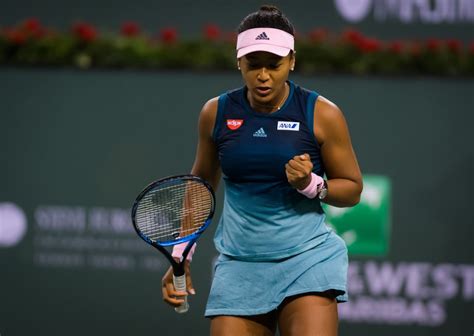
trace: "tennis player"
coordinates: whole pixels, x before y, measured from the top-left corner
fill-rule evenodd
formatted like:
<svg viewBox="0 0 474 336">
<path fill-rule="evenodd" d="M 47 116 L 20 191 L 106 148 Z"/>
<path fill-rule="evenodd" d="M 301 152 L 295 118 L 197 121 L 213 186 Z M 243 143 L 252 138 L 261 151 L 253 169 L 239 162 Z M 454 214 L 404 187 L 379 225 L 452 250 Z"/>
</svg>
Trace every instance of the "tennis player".
<svg viewBox="0 0 474 336">
<path fill-rule="evenodd" d="M 343 240 L 326 225 L 321 202 L 340 207 L 349 207 L 358 203 L 362 189 L 362 178 L 343 114 L 335 104 L 317 93 L 299 86 L 288 79 L 295 65 L 294 28 L 285 15 L 275 6 L 262 6 L 259 10 L 245 17 L 238 28 L 237 51 L 237 66 L 241 72 L 245 85 L 208 101 L 202 109 L 199 121 L 199 139 L 192 173 L 206 179 L 216 189 L 222 173 L 225 184 L 225 196 L 222 215 L 214 239 L 219 255 L 205 313 L 211 320 L 211 335 L 239 336 L 250 335 L 274 335 L 278 327 L 280 335 L 337 335 L 338 324 L 337 303 L 347 301 L 346 283 L 348 262 L 347 249 Z M 173 290 L 170 269 L 163 278 L 163 296 L 165 301 L 175 307 L 183 301 L 174 297 L 184 294 Z M 187 262 L 189 294 L 194 291 Z"/>
</svg>

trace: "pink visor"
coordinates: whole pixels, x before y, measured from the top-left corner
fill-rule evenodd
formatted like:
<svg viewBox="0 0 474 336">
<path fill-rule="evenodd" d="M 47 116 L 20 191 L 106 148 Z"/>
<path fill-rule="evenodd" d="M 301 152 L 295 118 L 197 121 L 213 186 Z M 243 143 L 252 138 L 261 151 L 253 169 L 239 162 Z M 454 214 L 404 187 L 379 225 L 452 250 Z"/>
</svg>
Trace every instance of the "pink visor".
<svg viewBox="0 0 474 336">
<path fill-rule="evenodd" d="M 287 56 L 291 50 L 294 50 L 294 36 L 282 30 L 273 28 L 252 28 L 254 29 L 249 29 L 239 34 L 237 40 L 237 59 L 247 54 L 258 51 L 264 51 L 272 53 L 282 57 Z"/>
</svg>

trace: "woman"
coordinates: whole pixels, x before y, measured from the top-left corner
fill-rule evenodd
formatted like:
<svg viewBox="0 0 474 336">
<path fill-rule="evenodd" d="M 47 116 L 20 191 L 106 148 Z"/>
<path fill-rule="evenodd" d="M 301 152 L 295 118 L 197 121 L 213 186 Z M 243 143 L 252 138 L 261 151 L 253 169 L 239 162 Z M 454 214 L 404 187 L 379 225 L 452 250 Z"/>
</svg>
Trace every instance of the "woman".
<svg viewBox="0 0 474 336">
<path fill-rule="evenodd" d="M 205 314 L 211 319 L 211 335 L 273 335 L 278 327 L 280 335 L 337 335 L 337 302 L 346 301 L 347 250 L 343 241 L 325 225 L 321 202 L 340 207 L 352 206 L 358 203 L 362 187 L 362 179 L 343 114 L 332 102 L 314 92 L 300 87 L 287 79 L 295 66 L 294 31 L 292 24 L 275 6 L 262 6 L 259 11 L 249 14 L 238 27 L 237 65 L 242 74 L 245 86 L 209 100 L 202 109 L 199 121 L 199 139 L 192 173 L 207 179 L 216 190 L 222 171 L 225 184 L 225 197 L 222 216 L 216 231 L 215 242 L 219 256 Z M 163 279 L 163 300 L 176 307 L 183 301 L 177 297 L 186 294 L 174 291 L 169 269 Z M 187 262 L 188 292 L 194 293 Z"/>
</svg>

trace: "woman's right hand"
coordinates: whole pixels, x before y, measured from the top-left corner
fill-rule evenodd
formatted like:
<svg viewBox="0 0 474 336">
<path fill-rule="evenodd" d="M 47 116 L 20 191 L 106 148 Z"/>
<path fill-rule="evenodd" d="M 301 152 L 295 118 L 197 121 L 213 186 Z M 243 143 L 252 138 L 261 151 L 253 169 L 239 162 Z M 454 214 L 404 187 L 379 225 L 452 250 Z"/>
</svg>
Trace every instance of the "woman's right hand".
<svg viewBox="0 0 474 336">
<path fill-rule="evenodd" d="M 190 267 L 190 263 L 187 259 L 184 264 L 186 279 L 187 292 L 179 292 L 175 290 L 173 283 L 173 271 L 171 266 L 165 274 L 162 279 L 162 292 L 163 300 L 170 305 L 174 307 L 180 306 L 184 301 L 183 297 L 188 295 L 188 293 L 194 295 L 195 291 L 192 283 Z"/>
</svg>

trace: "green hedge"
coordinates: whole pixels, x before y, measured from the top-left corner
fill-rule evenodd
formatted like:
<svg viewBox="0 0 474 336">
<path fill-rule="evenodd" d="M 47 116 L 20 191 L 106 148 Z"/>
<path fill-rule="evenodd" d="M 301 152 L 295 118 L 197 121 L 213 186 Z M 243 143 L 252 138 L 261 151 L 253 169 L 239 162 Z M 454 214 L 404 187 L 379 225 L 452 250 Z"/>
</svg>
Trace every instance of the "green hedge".
<svg viewBox="0 0 474 336">
<path fill-rule="evenodd" d="M 220 70 L 235 69 L 235 34 L 222 32 L 218 26 L 210 24 L 204 27 L 202 36 L 192 39 L 180 39 L 176 28 L 171 27 L 160 30 L 155 36 L 142 32 L 137 23 L 131 22 L 124 23 L 118 32 L 99 32 L 96 27 L 83 22 L 75 23 L 68 32 L 45 27 L 36 19 L 27 19 L 14 26 L 0 28 L 0 64 L 19 66 L 71 66 L 83 69 L 96 68 L 175 69 L 210 70 Z M 426 40 L 382 41 L 365 36 L 354 30 L 346 30 L 340 33 L 335 33 L 319 28 L 296 36 L 297 64 L 295 71 L 308 74 L 335 73 L 354 74 L 409 75 L 465 76 L 474 76 L 474 42 L 467 46 L 457 40 L 430 39 Z"/>
</svg>

